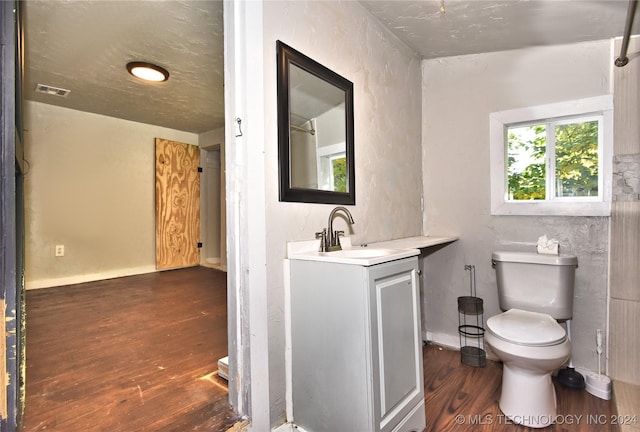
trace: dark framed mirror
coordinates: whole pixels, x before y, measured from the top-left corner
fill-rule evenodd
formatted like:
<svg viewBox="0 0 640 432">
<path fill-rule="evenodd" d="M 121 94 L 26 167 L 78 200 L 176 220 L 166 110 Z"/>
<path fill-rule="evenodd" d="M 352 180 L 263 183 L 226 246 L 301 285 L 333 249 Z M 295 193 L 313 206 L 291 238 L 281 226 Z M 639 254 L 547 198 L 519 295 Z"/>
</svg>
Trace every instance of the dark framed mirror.
<svg viewBox="0 0 640 432">
<path fill-rule="evenodd" d="M 310 58 L 277 40 L 277 80 L 279 172 L 279 201 L 355 205 L 353 83 Z"/>
</svg>

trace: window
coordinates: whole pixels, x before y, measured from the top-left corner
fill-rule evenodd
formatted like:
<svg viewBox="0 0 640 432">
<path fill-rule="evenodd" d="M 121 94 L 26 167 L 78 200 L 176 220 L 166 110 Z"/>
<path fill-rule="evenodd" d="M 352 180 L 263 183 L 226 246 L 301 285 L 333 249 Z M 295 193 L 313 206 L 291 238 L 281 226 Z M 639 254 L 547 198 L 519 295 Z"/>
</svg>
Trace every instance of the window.
<svg viewBox="0 0 640 432">
<path fill-rule="evenodd" d="M 599 194 L 602 190 L 599 173 L 599 156 L 602 152 L 602 115 L 541 122 L 536 122 L 532 124 L 507 126 L 507 201 L 534 200 L 574 200 L 578 198 L 599 198 Z"/>
<path fill-rule="evenodd" d="M 608 215 L 610 211 L 612 124 L 612 97 L 608 95 L 568 102 L 492 113 L 490 117 L 491 143 L 492 215 Z"/>
<path fill-rule="evenodd" d="M 339 144 L 329 145 L 321 147 L 317 147 L 317 161 L 318 183 L 319 189 L 340 192 L 347 192 L 347 170 L 345 146 L 343 142 Z"/>
<path fill-rule="evenodd" d="M 340 156 L 331 157 L 331 173 L 330 177 L 332 180 L 333 190 L 339 192 L 347 192 L 346 159 L 346 155 L 344 154 L 338 155 Z"/>
</svg>

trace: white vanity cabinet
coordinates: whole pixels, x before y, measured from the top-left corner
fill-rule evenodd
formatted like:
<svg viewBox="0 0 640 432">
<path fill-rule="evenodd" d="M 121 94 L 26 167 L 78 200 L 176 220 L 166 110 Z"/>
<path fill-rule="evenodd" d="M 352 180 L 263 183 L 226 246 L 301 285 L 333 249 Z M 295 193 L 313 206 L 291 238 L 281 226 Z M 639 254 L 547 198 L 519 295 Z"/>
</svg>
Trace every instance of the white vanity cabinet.
<svg viewBox="0 0 640 432">
<path fill-rule="evenodd" d="M 302 430 L 309 432 L 378 432 L 423 431 L 425 423 L 420 307 L 417 256 L 369 266 L 294 259 L 290 260 L 290 305 L 292 397 L 293 422 Z"/>
</svg>

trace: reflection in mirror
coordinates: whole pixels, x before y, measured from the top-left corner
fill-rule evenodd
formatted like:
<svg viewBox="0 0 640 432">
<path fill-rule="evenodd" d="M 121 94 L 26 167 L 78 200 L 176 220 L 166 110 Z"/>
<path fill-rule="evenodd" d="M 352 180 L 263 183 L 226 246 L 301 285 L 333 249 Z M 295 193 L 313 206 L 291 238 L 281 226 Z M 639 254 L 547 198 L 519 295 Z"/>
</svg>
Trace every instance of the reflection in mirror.
<svg viewBox="0 0 640 432">
<path fill-rule="evenodd" d="M 346 178 L 345 107 L 345 92 L 292 64 L 290 64 L 290 142 L 291 186 L 295 188 L 316 189 L 340 192 L 346 192 L 347 182 Z"/>
<path fill-rule="evenodd" d="M 352 83 L 278 41 L 278 108 L 280 184 L 280 200 L 340 204 L 355 204 L 354 166 L 353 159 L 353 118 Z"/>
</svg>

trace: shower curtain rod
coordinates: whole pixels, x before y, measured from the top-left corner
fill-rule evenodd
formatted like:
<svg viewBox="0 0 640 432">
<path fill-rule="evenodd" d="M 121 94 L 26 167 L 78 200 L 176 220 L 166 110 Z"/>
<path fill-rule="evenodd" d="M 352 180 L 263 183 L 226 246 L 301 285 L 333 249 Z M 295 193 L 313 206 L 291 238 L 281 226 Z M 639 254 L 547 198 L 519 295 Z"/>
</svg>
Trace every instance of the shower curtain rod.
<svg viewBox="0 0 640 432">
<path fill-rule="evenodd" d="M 305 122 L 310 124 L 310 129 L 308 129 L 298 126 L 291 124 L 289 128 L 308 133 L 311 135 L 315 135 L 315 131 L 313 123 L 313 119 L 309 119 L 305 117 L 295 113 L 291 112 L 291 116 L 294 116 L 299 118 L 300 119 L 305 120 Z"/>
<path fill-rule="evenodd" d="M 315 129 L 307 129 L 294 125 L 290 125 L 291 128 L 296 130 L 308 133 L 311 135 L 315 135 Z"/>
<path fill-rule="evenodd" d="M 638 0 L 629 0 L 629 2 L 627 14 L 627 18 L 625 26 L 624 36 L 622 42 L 620 55 L 614 62 L 617 67 L 622 67 L 626 65 L 629 60 L 627 56 L 627 52 L 634 19 L 635 12 Z"/>
</svg>

